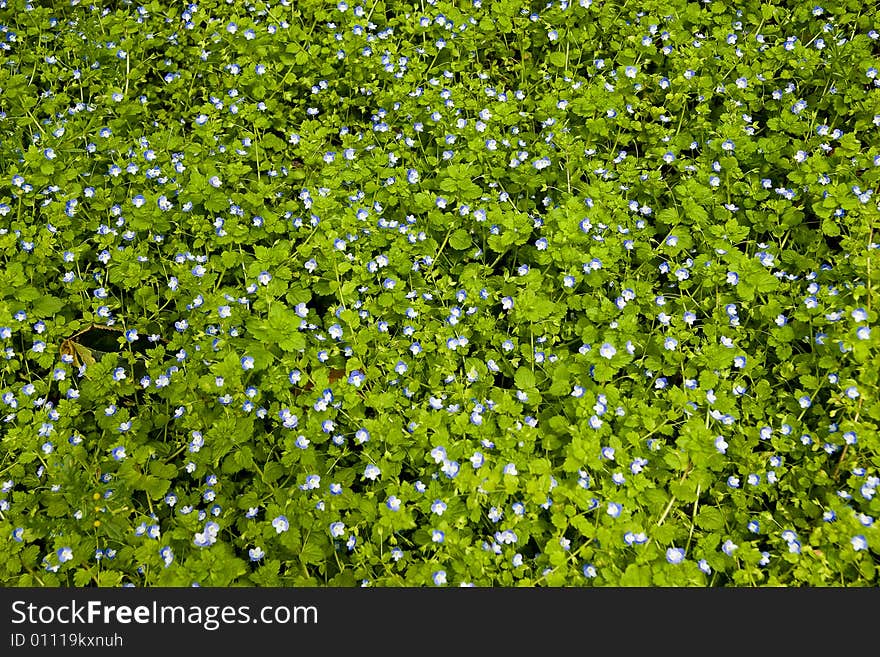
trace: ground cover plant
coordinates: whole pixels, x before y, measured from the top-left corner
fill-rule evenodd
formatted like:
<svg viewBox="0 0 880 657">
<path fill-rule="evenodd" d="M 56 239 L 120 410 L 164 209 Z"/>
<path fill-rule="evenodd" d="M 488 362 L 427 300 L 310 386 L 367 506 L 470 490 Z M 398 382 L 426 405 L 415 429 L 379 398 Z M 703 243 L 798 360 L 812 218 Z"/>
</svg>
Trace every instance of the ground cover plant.
<svg viewBox="0 0 880 657">
<path fill-rule="evenodd" d="M 105 2 L 0 0 L 0 584 L 7 586 L 325 586 L 876 585 L 880 538 L 877 290 L 880 266 L 877 184 L 880 174 L 880 11 L 866 2 L 498 1 Z"/>
</svg>

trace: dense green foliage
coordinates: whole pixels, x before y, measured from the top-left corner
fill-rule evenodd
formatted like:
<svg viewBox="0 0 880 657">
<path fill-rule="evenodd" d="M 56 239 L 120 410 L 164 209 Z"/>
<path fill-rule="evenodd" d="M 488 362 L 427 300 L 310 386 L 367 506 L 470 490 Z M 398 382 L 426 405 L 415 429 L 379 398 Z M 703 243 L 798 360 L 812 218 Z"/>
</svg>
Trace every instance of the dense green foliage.
<svg viewBox="0 0 880 657">
<path fill-rule="evenodd" d="M 877 327 L 880 149 L 879 11 L 868 2 L 704 3 L 668 0 L 525 3 L 520 0 L 321 2 L 80 3 L 1 0 L 0 15 L 0 583 L 6 586 L 456 585 L 877 585 L 880 331 Z"/>
</svg>

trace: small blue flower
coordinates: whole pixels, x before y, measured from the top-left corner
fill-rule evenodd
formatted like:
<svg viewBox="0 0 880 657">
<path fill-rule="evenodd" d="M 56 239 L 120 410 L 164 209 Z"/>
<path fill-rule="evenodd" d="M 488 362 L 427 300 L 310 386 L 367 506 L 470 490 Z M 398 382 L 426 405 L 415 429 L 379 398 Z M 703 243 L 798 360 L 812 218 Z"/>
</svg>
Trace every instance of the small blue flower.
<svg viewBox="0 0 880 657">
<path fill-rule="evenodd" d="M 685 558 L 685 552 L 683 548 L 669 547 L 666 552 L 666 557 L 667 561 L 671 564 L 676 565 L 680 564 Z"/>
<path fill-rule="evenodd" d="M 851 311 L 851 316 L 855 322 L 864 322 L 868 320 L 868 314 L 864 308 L 858 308 Z"/>
<path fill-rule="evenodd" d="M 174 555 L 171 546 L 165 546 L 159 549 L 159 554 L 164 563 L 164 567 L 167 568 L 170 566 L 174 559 Z"/>
<path fill-rule="evenodd" d="M 287 519 L 284 515 L 280 515 L 272 520 L 272 526 L 278 534 L 285 532 L 289 529 L 289 523 Z"/>
</svg>

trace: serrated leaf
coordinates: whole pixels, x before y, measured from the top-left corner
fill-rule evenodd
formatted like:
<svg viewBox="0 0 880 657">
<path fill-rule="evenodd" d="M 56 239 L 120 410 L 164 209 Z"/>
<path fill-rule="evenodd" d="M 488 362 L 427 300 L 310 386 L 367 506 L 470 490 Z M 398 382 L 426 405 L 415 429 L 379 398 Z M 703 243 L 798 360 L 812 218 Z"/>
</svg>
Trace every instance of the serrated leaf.
<svg viewBox="0 0 880 657">
<path fill-rule="evenodd" d="M 514 377 L 514 382 L 519 389 L 525 390 L 534 388 L 536 385 L 536 379 L 534 373 L 529 367 L 521 366 L 516 371 Z"/>
<path fill-rule="evenodd" d="M 465 229 L 456 229 L 451 235 L 449 241 L 450 246 L 455 249 L 460 251 L 469 248 L 472 242 L 470 235 Z"/>
</svg>

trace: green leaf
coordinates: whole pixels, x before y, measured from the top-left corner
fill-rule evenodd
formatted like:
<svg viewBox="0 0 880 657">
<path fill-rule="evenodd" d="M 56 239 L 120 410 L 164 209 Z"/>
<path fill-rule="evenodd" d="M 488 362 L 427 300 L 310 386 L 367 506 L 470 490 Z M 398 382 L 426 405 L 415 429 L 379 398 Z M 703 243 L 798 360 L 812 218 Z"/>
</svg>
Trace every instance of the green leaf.
<svg viewBox="0 0 880 657">
<path fill-rule="evenodd" d="M 696 523 L 700 528 L 712 531 L 718 531 L 724 528 L 724 516 L 717 508 L 711 507 L 702 507 L 696 517 Z"/>
<path fill-rule="evenodd" d="M 452 248 L 459 251 L 464 250 L 470 247 L 472 242 L 469 233 L 463 229 L 457 229 L 450 235 L 449 243 Z"/>
<path fill-rule="evenodd" d="M 629 564 L 620 579 L 619 585 L 625 587 L 650 587 L 652 583 L 651 569 L 645 565 Z"/>
<path fill-rule="evenodd" d="M 556 51 L 552 53 L 547 57 L 547 61 L 552 65 L 560 68 L 566 66 L 566 58 L 565 53 Z"/>
<path fill-rule="evenodd" d="M 534 373 L 529 367 L 521 366 L 515 371 L 514 382 L 518 388 L 524 390 L 535 388 L 536 384 L 536 381 Z"/>
<path fill-rule="evenodd" d="M 324 548 L 314 539 L 311 539 L 303 545 L 300 554 L 300 558 L 304 564 L 320 564 L 326 559 L 327 555 Z"/>
</svg>

